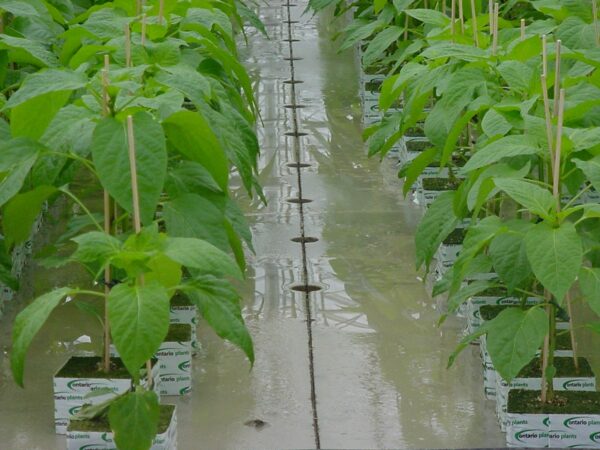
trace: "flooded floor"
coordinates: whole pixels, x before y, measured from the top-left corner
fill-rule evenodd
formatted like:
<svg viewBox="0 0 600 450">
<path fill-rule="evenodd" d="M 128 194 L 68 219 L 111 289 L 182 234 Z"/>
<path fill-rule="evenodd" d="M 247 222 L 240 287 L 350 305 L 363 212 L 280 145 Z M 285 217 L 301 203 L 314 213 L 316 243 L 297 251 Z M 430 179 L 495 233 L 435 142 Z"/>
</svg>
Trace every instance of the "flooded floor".
<svg viewBox="0 0 600 450">
<path fill-rule="evenodd" d="M 358 69 L 353 53 L 338 54 L 331 38 L 336 26 L 329 17 L 302 15 L 305 3 L 290 7 L 292 23 L 294 57 L 295 79 L 304 83 L 294 85 L 283 83 L 290 78 L 288 31 L 288 10 L 273 0 L 270 7 L 261 2 L 260 13 L 271 39 L 252 34 L 244 54 L 254 78 L 264 126 L 259 132 L 262 146 L 261 179 L 269 205 L 253 201 L 245 207 L 254 234 L 256 255 L 251 256 L 244 314 L 256 347 L 256 364 L 252 370 L 240 351 L 216 337 L 203 323 L 199 330 L 203 349 L 193 362 L 194 382 L 192 394 L 179 400 L 179 449 L 245 449 L 314 448 L 318 439 L 322 448 L 434 448 L 501 447 L 505 441 L 496 424 L 493 405 L 483 399 L 481 363 L 474 348 L 464 354 L 454 369 L 446 370 L 447 359 L 462 333 L 462 320 L 448 320 L 442 329 L 435 327 L 439 314 L 414 270 L 414 230 L 422 212 L 403 198 L 392 161 L 368 160 L 361 139 Z M 64 440 L 53 433 L 52 374 L 80 346 L 66 345 L 94 325 L 74 308 L 60 309 L 35 342 L 30 355 L 25 391 L 11 381 L 8 358 L 10 311 L 0 324 L 0 432 L 2 449 L 64 449 Z M 301 170 L 303 198 L 313 200 L 303 205 L 304 234 L 319 240 L 306 245 L 306 280 L 323 289 L 308 295 L 311 320 L 307 328 L 305 294 L 288 289 L 303 281 L 302 246 L 290 240 L 301 234 L 300 206 L 285 200 L 299 196 L 297 170 L 286 166 L 297 158 L 311 166 Z M 308 134 L 297 141 L 286 133 L 294 130 L 293 109 L 283 107 L 293 99 L 305 108 L 297 109 L 299 130 Z M 313 390 L 309 360 L 309 327 L 313 336 Z"/>
</svg>

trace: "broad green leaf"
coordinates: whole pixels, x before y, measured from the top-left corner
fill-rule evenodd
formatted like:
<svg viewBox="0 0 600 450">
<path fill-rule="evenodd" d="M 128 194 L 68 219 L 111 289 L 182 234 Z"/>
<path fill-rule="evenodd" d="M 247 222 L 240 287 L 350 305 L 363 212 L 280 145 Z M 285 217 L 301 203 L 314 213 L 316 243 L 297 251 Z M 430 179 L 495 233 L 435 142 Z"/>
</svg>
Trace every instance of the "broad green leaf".
<svg viewBox="0 0 600 450">
<path fill-rule="evenodd" d="M 392 26 L 386 28 L 375 36 L 368 46 L 363 55 L 363 65 L 368 66 L 384 56 L 385 56 L 385 50 L 396 41 L 397 41 L 403 32 L 402 28 L 396 26 Z"/>
<path fill-rule="evenodd" d="M 457 311 L 460 306 L 470 298 L 481 292 L 482 292 L 489 288 L 493 285 L 493 282 L 489 280 L 477 280 L 460 289 L 460 290 L 452 295 L 448 299 L 448 312 L 453 313 Z"/>
<path fill-rule="evenodd" d="M 124 364 L 134 379 L 138 381 L 140 367 L 156 353 L 167 334 L 169 326 L 170 297 L 165 288 L 156 282 L 142 285 L 119 284 L 112 289 L 108 297 L 108 312 L 111 325 L 111 333 L 113 341 Z"/>
<path fill-rule="evenodd" d="M 96 124 L 93 120 L 97 117 L 89 109 L 71 104 L 69 104 L 61 109 L 53 118 L 39 141 L 54 151 L 69 152 L 73 152 L 83 156 L 87 156 L 90 150 L 93 132 Z"/>
<path fill-rule="evenodd" d="M 493 182 L 493 177 L 504 178 L 513 178 L 520 179 L 528 175 L 531 167 L 529 163 L 525 164 L 522 168 L 518 169 L 514 168 L 508 164 L 502 163 L 498 163 L 485 168 L 481 172 L 469 190 L 467 201 L 467 205 L 470 211 L 476 211 L 490 198 L 498 192 L 498 189 Z"/>
<path fill-rule="evenodd" d="M 522 205 L 534 214 L 547 219 L 551 210 L 556 207 L 556 202 L 553 196 L 548 190 L 530 182 L 524 180 L 507 178 L 494 178 L 494 183 L 499 189 L 503 191 L 518 203 Z"/>
<path fill-rule="evenodd" d="M 569 138 L 573 144 L 573 151 L 578 152 L 576 151 L 588 150 L 600 145 L 600 127 L 595 127 L 591 128 L 581 129 L 576 129 L 569 133 Z"/>
<path fill-rule="evenodd" d="M 23 387 L 23 377 L 26 353 L 37 332 L 41 329 L 51 313 L 60 303 L 64 298 L 75 293 L 71 288 L 63 287 L 44 294 L 37 298 L 17 315 L 14 322 L 12 336 L 13 342 L 11 356 L 11 366 L 14 379 L 19 386 Z"/>
<path fill-rule="evenodd" d="M 513 127 L 504 116 L 492 108 L 485 115 L 482 121 L 482 128 L 484 132 L 488 137 L 492 138 L 498 136 L 503 136 L 509 132 Z"/>
<path fill-rule="evenodd" d="M 12 168 L 12 169 L 0 183 L 0 206 L 2 206 L 10 200 L 15 195 L 19 192 L 23 185 L 25 180 L 37 158 L 37 154 L 33 154 L 23 161 Z"/>
<path fill-rule="evenodd" d="M 537 279 L 555 296 L 558 303 L 562 303 L 564 296 L 575 281 L 583 263 L 583 253 L 581 240 L 574 225 L 569 222 L 564 222 L 558 227 L 553 227 L 544 221 L 535 225 L 525 236 L 525 243 L 528 260 Z"/>
<path fill-rule="evenodd" d="M 585 175 L 592 184 L 594 188 L 598 191 L 600 191 L 600 155 L 599 155 L 587 161 L 577 159 L 573 159 L 573 161 L 576 165 Z"/>
<path fill-rule="evenodd" d="M 197 108 L 202 104 L 209 100 L 212 94 L 212 89 L 210 84 L 206 77 L 190 67 L 181 65 L 165 67 L 156 76 L 157 81 L 182 93 L 194 103 Z"/>
<path fill-rule="evenodd" d="M 221 210 L 205 197 L 195 194 L 184 194 L 169 201 L 165 202 L 163 212 L 167 230 L 170 236 L 204 239 L 225 252 L 229 249 L 227 234 L 223 226 L 223 222 L 225 218 L 224 210 Z"/>
<path fill-rule="evenodd" d="M 505 61 L 499 65 L 497 69 L 502 77 L 507 83 L 510 88 L 519 93 L 528 93 L 532 84 L 533 70 L 527 65 L 518 61 Z"/>
<path fill-rule="evenodd" d="M 77 249 L 71 257 L 71 259 L 83 263 L 90 263 L 97 262 L 103 265 L 112 257 L 120 251 L 122 246 L 121 242 L 113 236 L 104 232 L 94 231 L 78 235 L 72 239 L 78 245 Z"/>
<path fill-rule="evenodd" d="M 527 257 L 524 239 L 525 235 L 534 225 L 529 222 L 516 220 L 505 223 L 509 227 L 507 231 L 496 236 L 490 243 L 488 252 L 493 262 L 495 271 L 506 285 L 509 292 L 510 292 L 531 275 L 531 268 Z"/>
<path fill-rule="evenodd" d="M 370 20 L 358 19 L 351 24 L 345 31 L 345 38 L 339 48 L 340 52 L 353 47 L 356 43 L 369 37 L 384 24 L 377 20 Z"/>
<path fill-rule="evenodd" d="M 403 194 L 405 198 L 419 177 L 427 166 L 434 161 L 439 152 L 438 148 L 432 147 L 421 153 L 412 160 L 405 172 L 405 180 L 403 186 Z"/>
<path fill-rule="evenodd" d="M 187 158 L 201 164 L 208 170 L 219 185 L 223 191 L 227 191 L 229 172 L 229 167 L 227 159 L 223 150 L 216 136 L 210 128 L 207 122 L 200 114 L 189 111 L 180 111 L 167 118 L 163 123 L 168 139 L 177 149 L 181 153 Z"/>
<path fill-rule="evenodd" d="M 149 450 L 157 433 L 160 414 L 160 407 L 158 398 L 155 392 L 151 391 L 139 390 L 128 393 L 111 404 L 108 416 L 111 429 L 114 434 L 114 439 L 116 444 L 119 448 L 131 450 Z"/>
<path fill-rule="evenodd" d="M 517 307 L 510 307 L 503 311 L 487 325 L 487 349 L 495 368 L 505 381 L 511 382 L 519 373 L 536 355 L 541 346 L 548 331 L 548 317 L 542 309 L 535 307 L 524 310 Z"/>
<path fill-rule="evenodd" d="M 163 185 L 166 177 L 167 159 L 167 153 L 165 140 L 162 128 L 152 117 L 149 113 L 139 112 L 133 117 L 138 187 L 141 219 L 144 224 L 148 224 L 152 222 L 158 201 L 163 191 Z M 117 202 L 127 211 L 131 213 L 133 209 L 130 163 L 126 129 L 126 125 L 112 118 L 104 118 L 97 126 L 93 134 L 92 149 L 93 160 L 101 182 L 104 187 Z"/>
<path fill-rule="evenodd" d="M 444 192 L 430 205 L 426 212 L 417 229 L 415 238 L 416 244 L 416 265 L 419 269 L 424 263 L 428 269 L 431 261 L 439 246 L 442 242 L 455 228 L 459 221 L 454 214 L 453 209 L 453 204 L 455 192 Z"/>
<path fill-rule="evenodd" d="M 55 116 L 68 100 L 70 95 L 70 91 L 54 91 L 30 99 L 12 108 L 10 114 L 11 132 L 14 137 L 28 137 L 32 139 L 37 140 L 41 137 Z"/>
<path fill-rule="evenodd" d="M 168 257 L 182 265 L 189 268 L 198 269 L 202 275 L 213 275 L 219 277 L 225 276 L 230 276 L 241 279 L 243 276 L 240 270 L 231 257 L 210 243 L 200 239 L 190 238 L 171 238 L 166 239 L 164 252 Z"/>
<path fill-rule="evenodd" d="M 57 191 L 53 186 L 39 186 L 25 193 L 19 194 L 11 199 L 4 208 L 2 225 L 7 247 L 9 247 L 13 244 L 18 244 L 23 242 L 31 236 L 32 227 L 37 217 L 40 213 L 44 202 Z"/>
<path fill-rule="evenodd" d="M 145 281 L 148 283 L 157 282 L 169 290 L 173 289 L 180 284 L 182 277 L 182 269 L 181 264 L 177 263 L 167 256 L 163 254 L 158 254 L 145 263 L 145 265 L 150 271 L 144 273 Z"/>
<path fill-rule="evenodd" d="M 600 315 L 600 268 L 597 268 L 582 266 L 579 275 L 579 285 L 585 300 L 594 312 Z"/>
<path fill-rule="evenodd" d="M 87 84 L 88 80 L 86 76 L 82 73 L 56 69 L 47 69 L 27 76 L 18 91 L 10 97 L 4 108 L 12 108 L 26 101 L 47 93 L 59 91 L 70 91 L 82 88 Z"/>
<path fill-rule="evenodd" d="M 39 42 L 33 40 L 1 34 L 0 37 L 0 48 L 9 50 L 10 60 L 18 63 L 29 64 L 39 67 L 58 67 L 58 59 L 53 53 L 48 50 L 46 46 Z"/>
<path fill-rule="evenodd" d="M 218 336 L 231 342 L 240 348 L 246 355 L 251 363 L 254 364 L 254 352 L 252 340 L 241 314 L 240 297 L 227 281 L 211 277 L 202 277 L 192 281 L 184 290 L 192 302 L 197 305 L 202 316 L 214 330 Z"/>
<path fill-rule="evenodd" d="M 462 170 L 465 174 L 471 171 L 494 163 L 506 158 L 528 155 L 534 155 L 540 152 L 539 148 L 525 136 L 519 135 L 510 135 L 495 141 L 476 151 L 463 168 Z"/>
<path fill-rule="evenodd" d="M 403 11 L 410 16 L 426 24 L 438 26 L 443 27 L 447 26 L 450 22 L 449 18 L 444 14 L 438 11 L 431 9 L 408 9 Z"/>
</svg>

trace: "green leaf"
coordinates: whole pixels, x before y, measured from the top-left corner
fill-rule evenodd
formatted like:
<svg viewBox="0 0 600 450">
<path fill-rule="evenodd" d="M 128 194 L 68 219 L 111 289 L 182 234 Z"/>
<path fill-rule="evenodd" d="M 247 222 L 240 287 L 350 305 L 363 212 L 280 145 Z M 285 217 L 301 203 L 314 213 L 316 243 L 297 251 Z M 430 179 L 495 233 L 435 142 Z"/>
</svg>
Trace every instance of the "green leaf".
<svg viewBox="0 0 600 450">
<path fill-rule="evenodd" d="M 536 355 L 543 342 L 544 338 L 548 332 L 548 318 L 542 309 L 535 307 L 525 310 L 515 307 L 510 307 L 503 311 L 487 325 L 487 348 L 495 368 L 505 381 L 510 383 L 519 373 Z"/>
<path fill-rule="evenodd" d="M 224 252 L 213 245 L 201 239 L 189 238 L 171 238 L 166 239 L 164 252 L 168 257 L 186 267 L 191 268 L 198 269 L 202 275 L 213 275 L 219 277 L 226 275 L 240 279 L 244 278 L 238 267 L 229 255 Z"/>
<path fill-rule="evenodd" d="M 211 277 L 202 277 L 194 280 L 184 288 L 191 301 L 195 303 L 199 309 L 201 315 L 214 330 L 218 336 L 231 342 L 240 348 L 246 355 L 251 363 L 254 364 L 254 352 L 252 340 L 241 314 L 240 297 L 228 282 Z"/>
<path fill-rule="evenodd" d="M 361 40 L 365 40 L 383 25 L 379 20 L 371 20 L 357 19 L 345 31 L 345 38 L 338 49 L 341 52 L 352 47 Z"/>
<path fill-rule="evenodd" d="M 227 159 L 223 150 L 216 136 L 210 128 L 207 122 L 200 114 L 189 111 L 180 111 L 167 118 L 163 123 L 168 139 L 177 149 L 181 153 L 187 158 L 203 165 L 211 174 L 223 191 L 227 190 L 229 171 L 229 167 Z"/>
<path fill-rule="evenodd" d="M 453 209 L 453 204 L 455 192 L 444 192 L 430 205 L 426 212 L 417 229 L 415 238 L 416 244 L 416 265 L 418 270 L 425 263 L 428 268 L 434 255 L 442 242 L 456 227 L 459 221 L 454 214 Z"/>
<path fill-rule="evenodd" d="M 70 91 L 82 88 L 87 84 L 88 80 L 84 74 L 65 70 L 53 69 L 48 69 L 28 75 L 25 79 L 19 90 L 12 95 L 4 108 L 11 108 L 31 99 L 47 93 L 59 91 Z"/>
<path fill-rule="evenodd" d="M 3 219 L 3 228 L 6 244 L 9 248 L 13 243 L 18 244 L 23 242 L 30 237 L 33 225 L 40 212 L 45 201 L 57 191 L 53 186 L 39 186 L 34 189 L 25 193 L 19 194 L 11 199 L 7 204 L 4 210 Z"/>
<path fill-rule="evenodd" d="M 12 108 L 10 114 L 11 132 L 14 137 L 22 136 L 37 140 L 41 137 L 55 116 L 68 100 L 70 96 L 70 91 L 54 91 L 30 99 Z"/>
<path fill-rule="evenodd" d="M 498 136 L 503 136 L 509 132 L 513 127 L 504 117 L 504 116 L 492 108 L 485 115 L 482 121 L 482 129 L 487 136 L 491 138 Z"/>
<path fill-rule="evenodd" d="M 103 266 L 107 261 L 121 250 L 122 244 L 118 239 L 104 232 L 94 231 L 82 234 L 72 239 L 78 246 L 76 251 L 71 257 L 71 259 L 83 263 L 89 263 L 98 262 Z"/>
<path fill-rule="evenodd" d="M 167 334 L 169 325 L 170 298 L 165 288 L 156 282 L 151 282 L 142 286 L 138 285 L 119 284 L 112 289 L 108 297 L 108 311 L 113 341 L 126 367 L 134 379 L 138 381 L 140 367 L 156 353 Z"/>
<path fill-rule="evenodd" d="M 575 281 L 583 263 L 583 253 L 581 240 L 574 225 L 568 221 L 555 228 L 545 222 L 540 222 L 525 235 L 525 241 L 527 256 L 534 273 L 543 286 L 553 294 L 560 305 L 566 293 Z"/>
<path fill-rule="evenodd" d="M 23 387 L 23 377 L 26 353 L 37 332 L 41 329 L 51 313 L 59 304 L 64 298 L 77 292 L 69 288 L 63 287 L 44 294 L 37 298 L 17 315 L 14 322 L 12 335 L 13 341 L 11 356 L 11 366 L 14 379 L 19 386 Z"/>
<path fill-rule="evenodd" d="M 13 196 L 19 192 L 30 170 L 37 158 L 37 154 L 33 154 L 13 168 L 10 172 L 0 183 L 0 206 L 2 206 L 10 200 Z"/>
<path fill-rule="evenodd" d="M 449 295 L 448 302 L 448 312 L 453 313 L 457 311 L 460 306 L 470 298 L 481 292 L 482 292 L 491 287 L 494 284 L 488 280 L 478 280 L 469 284 L 450 296 Z"/>
<path fill-rule="evenodd" d="M 556 201 L 549 191 L 535 184 L 524 180 L 507 178 L 494 178 L 494 182 L 497 187 L 503 191 L 518 203 L 522 205 L 532 213 L 544 218 L 549 218 L 549 213 L 556 205 Z"/>
<path fill-rule="evenodd" d="M 508 164 L 504 163 L 498 163 L 485 168 L 481 172 L 469 190 L 468 195 L 467 203 L 469 210 L 476 211 L 490 198 L 498 192 L 499 190 L 493 182 L 493 177 L 504 178 L 514 178 L 521 179 L 529 174 L 531 165 L 528 163 L 518 169 L 514 168 Z"/>
<path fill-rule="evenodd" d="M 450 22 L 449 18 L 444 14 L 438 11 L 431 9 L 408 9 L 403 11 L 410 16 L 426 24 L 438 26 L 443 27 L 447 26 Z"/>
<path fill-rule="evenodd" d="M 11 60 L 18 63 L 29 64 L 39 67 L 54 67 L 58 66 L 58 59 L 53 53 L 48 50 L 46 46 L 39 42 L 33 40 L 1 34 L 0 37 L 0 48 L 9 50 L 9 56 Z"/>
<path fill-rule="evenodd" d="M 592 184 L 594 188 L 598 191 L 600 191 L 600 155 L 598 155 L 593 158 L 587 161 L 577 159 L 573 159 L 573 161 L 576 165 L 585 175 Z"/>
<path fill-rule="evenodd" d="M 405 180 L 403 186 L 403 192 L 404 198 L 409 193 L 413 185 L 424 170 L 430 163 L 434 161 L 439 152 L 438 148 L 432 147 L 421 153 L 412 160 L 405 172 Z"/>
<path fill-rule="evenodd" d="M 163 191 L 163 185 L 166 177 L 167 159 L 166 145 L 162 128 L 152 117 L 149 113 L 139 112 L 133 117 L 137 173 L 141 219 L 144 224 L 148 224 L 152 222 L 158 201 Z M 104 187 L 117 202 L 127 211 L 132 213 L 133 207 L 129 154 L 126 129 L 125 125 L 112 118 L 104 118 L 97 126 L 93 134 L 92 151 L 93 160 L 101 182 Z"/>
<path fill-rule="evenodd" d="M 588 150 L 600 145 L 600 127 L 592 127 L 594 128 L 576 129 L 569 133 L 569 138 L 573 144 L 573 151 L 578 152 L 576 151 Z"/>
<path fill-rule="evenodd" d="M 160 414 L 160 407 L 157 395 L 154 391 L 136 390 L 125 395 L 119 398 L 111 404 L 108 416 L 111 429 L 114 434 L 114 439 L 116 444 L 119 448 L 131 450 L 147 450 L 151 448 L 154 439 L 157 433 Z"/>
<path fill-rule="evenodd" d="M 512 60 L 514 61 L 505 61 L 498 66 L 498 70 L 500 74 L 508 84 L 510 88 L 519 93 L 528 93 L 532 83 L 533 71 L 529 66 L 521 62 Z"/>
<path fill-rule="evenodd" d="M 525 235 L 534 225 L 529 222 L 515 220 L 505 223 L 508 227 L 507 231 L 500 234 L 495 237 L 490 244 L 488 253 L 492 259 L 495 271 L 506 285 L 509 292 L 510 292 L 531 275 L 532 271 L 527 257 L 524 239 Z"/>
<path fill-rule="evenodd" d="M 517 135 L 510 135 L 495 141 L 476 151 L 462 169 L 463 174 L 491 164 L 506 158 L 527 155 L 535 155 L 541 151 L 527 136 Z"/>
<path fill-rule="evenodd" d="M 600 315 L 600 268 L 597 268 L 582 266 L 579 275 L 579 285 L 586 302 L 595 313 Z"/>
<path fill-rule="evenodd" d="M 195 194 L 184 194 L 170 201 L 165 202 L 163 211 L 167 230 L 171 236 L 203 239 L 209 242 L 224 251 L 229 249 L 227 233 L 223 226 L 225 215 L 223 210 L 221 210 L 205 197 Z"/>
<path fill-rule="evenodd" d="M 368 46 L 362 57 L 364 66 L 368 66 L 385 55 L 385 50 L 396 41 L 397 41 L 403 32 L 402 28 L 395 26 L 391 26 L 386 28 L 375 36 Z"/>
</svg>

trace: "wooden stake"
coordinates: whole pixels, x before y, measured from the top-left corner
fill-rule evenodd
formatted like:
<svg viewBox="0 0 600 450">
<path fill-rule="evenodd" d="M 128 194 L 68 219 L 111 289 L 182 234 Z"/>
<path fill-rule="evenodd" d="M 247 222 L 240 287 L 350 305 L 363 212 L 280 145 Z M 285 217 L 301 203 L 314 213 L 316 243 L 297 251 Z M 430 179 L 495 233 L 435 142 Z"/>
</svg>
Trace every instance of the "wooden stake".
<svg viewBox="0 0 600 450">
<path fill-rule="evenodd" d="M 551 117 L 550 102 L 548 94 L 547 77 L 544 73 L 541 77 L 541 84 L 544 107 L 546 127 L 546 131 L 548 143 L 548 147 L 549 151 L 552 173 L 554 173 L 554 158 L 553 131 Z"/>
<path fill-rule="evenodd" d="M 103 360 L 104 366 L 103 368 L 105 373 L 110 372 L 110 346 L 111 342 L 110 335 L 110 324 L 108 310 L 108 298 L 111 288 L 112 276 L 110 264 L 104 268 L 104 291 L 105 295 L 104 334 L 104 355 Z M 104 117 L 108 117 L 110 113 L 109 96 L 108 92 L 109 80 L 108 76 L 109 70 L 109 56 L 104 54 L 104 67 L 102 70 L 102 100 L 103 98 L 102 108 Z M 106 234 L 111 234 L 111 203 L 108 191 L 104 190 L 104 206 L 103 210 L 104 214 L 104 230 Z"/>
<path fill-rule="evenodd" d="M 548 66 L 547 59 L 547 39 L 546 35 L 542 35 L 542 76 L 548 77 L 547 76 L 547 70 Z"/>
<path fill-rule="evenodd" d="M 127 118 L 127 133 L 131 178 L 132 197 L 133 209 L 133 216 L 134 230 L 137 235 L 141 232 L 141 222 L 138 185 L 136 156 L 133 123 L 133 119 L 130 114 Z M 152 367 L 151 362 L 149 359 L 146 363 L 148 388 L 152 388 Z M 141 274 L 139 281 L 142 287 L 144 284 L 144 278 Z"/>
<path fill-rule="evenodd" d="M 136 15 L 137 15 L 141 14 L 142 10 L 142 1 L 140 0 L 136 0 Z"/>
<path fill-rule="evenodd" d="M 573 318 L 572 301 L 571 296 L 569 292 L 566 292 L 566 298 L 567 310 L 569 317 L 570 331 L 570 335 L 571 345 L 573 353 L 573 360 L 577 375 L 580 369 L 578 357 L 577 347 L 577 343 L 575 337 L 575 331 Z"/>
<path fill-rule="evenodd" d="M 544 343 L 542 351 L 541 386 L 541 402 L 545 404 L 547 400 L 548 388 L 548 383 L 545 375 L 548 365 L 548 360 L 550 349 L 550 337 L 548 332 L 544 339 Z M 551 298 L 551 294 L 546 290 L 544 290 L 544 295 L 546 302 L 549 302 Z M 548 316 L 548 320 L 553 311 L 550 305 L 546 305 L 546 312 Z"/>
<path fill-rule="evenodd" d="M 158 21 L 160 25 L 162 25 L 164 16 L 164 0 L 159 0 L 159 6 Z"/>
<path fill-rule="evenodd" d="M 464 35 L 465 31 L 463 4 L 463 0 L 458 0 L 459 18 L 460 23 L 461 27 L 461 34 Z"/>
<path fill-rule="evenodd" d="M 472 22 L 473 32 L 475 44 L 476 47 L 479 47 L 478 28 L 477 13 L 475 4 L 475 0 L 471 0 L 470 3 L 471 4 Z"/>
<path fill-rule="evenodd" d="M 521 41 L 525 40 L 525 34 L 526 24 L 525 19 L 521 19 L 520 24 L 520 37 Z"/>
<path fill-rule="evenodd" d="M 456 0 L 451 0 L 451 32 L 452 40 L 454 43 L 455 29 L 456 9 Z"/>
<path fill-rule="evenodd" d="M 595 34 L 596 46 L 600 45 L 600 31 L 598 21 L 597 0 L 592 0 L 592 9 L 594 26 Z"/>
<path fill-rule="evenodd" d="M 494 8 L 493 21 L 494 25 L 493 30 L 493 45 L 492 54 L 495 55 L 497 54 L 498 41 L 499 11 L 499 3 L 495 3 Z"/>
<path fill-rule="evenodd" d="M 559 103 L 561 71 L 561 40 L 556 40 L 555 61 L 555 73 L 554 96 L 554 108 L 553 112 L 555 117 L 557 117 L 559 107 Z"/>
<path fill-rule="evenodd" d="M 494 11 L 493 0 L 488 0 L 488 6 L 489 24 L 489 28 L 490 38 L 493 34 L 494 24 Z"/>
<path fill-rule="evenodd" d="M 131 34 L 129 26 L 129 24 L 125 24 L 125 64 L 128 68 L 132 66 L 131 45 Z"/>
<path fill-rule="evenodd" d="M 553 192 L 557 205 L 557 211 L 560 211 L 560 184 L 561 162 L 561 157 L 562 139 L 564 115 L 565 93 L 565 89 L 560 89 L 559 93 L 558 114 L 558 119 L 556 137 L 556 145 L 554 155 L 553 185 Z"/>
<path fill-rule="evenodd" d="M 141 24 L 141 45 L 144 46 L 145 46 L 146 36 L 146 14 L 144 14 L 142 15 Z"/>
</svg>

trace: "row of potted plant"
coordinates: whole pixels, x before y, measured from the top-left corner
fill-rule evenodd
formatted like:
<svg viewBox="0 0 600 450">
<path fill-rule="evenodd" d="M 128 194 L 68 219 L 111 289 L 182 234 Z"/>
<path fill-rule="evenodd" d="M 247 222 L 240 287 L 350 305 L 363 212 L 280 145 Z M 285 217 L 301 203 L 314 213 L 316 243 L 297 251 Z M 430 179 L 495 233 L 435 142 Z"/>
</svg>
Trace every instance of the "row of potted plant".
<svg viewBox="0 0 600 450">
<path fill-rule="evenodd" d="M 583 328 L 598 329 L 597 318 L 585 323 L 575 323 L 573 310 L 584 304 L 599 315 L 599 247 L 600 133 L 598 68 L 600 64 L 600 30 L 596 1 L 559 2 L 530 0 L 497 3 L 472 0 L 427 1 L 421 0 L 339 2 L 334 0 L 310 3 L 317 10 L 335 3 L 340 16 L 352 9 L 353 19 L 343 35 L 342 49 L 358 45 L 361 58 L 365 124 L 374 123 L 365 130 L 370 155 L 385 155 L 395 149 L 400 159 L 405 196 L 413 191 L 425 213 L 416 233 L 416 266 L 434 274 L 433 294 L 447 294 L 448 313 L 463 312 L 470 316 L 470 333 L 462 341 L 448 364 L 470 343 L 479 339 L 486 364 L 486 394 L 497 397 L 499 418 L 509 445 L 535 447 L 600 446 L 600 399 L 587 362 L 579 356 L 576 336 Z M 487 321 L 480 318 L 484 302 L 504 302 Z M 567 351 L 557 345 L 566 339 L 570 345 Z"/>
<path fill-rule="evenodd" d="M 4 244 L 7 251 L 24 241 L 44 204 L 62 199 L 72 206 L 64 235 L 44 251 L 40 262 L 50 268 L 78 263 L 90 273 L 88 286 L 62 286 L 41 294 L 20 312 L 14 321 L 11 363 L 15 382 L 23 386 L 27 348 L 54 310 L 71 301 L 99 319 L 104 330 L 101 356 L 72 356 L 54 378 L 56 430 L 67 434 L 69 449 L 96 445 L 133 450 L 176 448 L 176 412 L 173 406 L 159 404 L 159 396 L 187 394 L 191 386 L 191 357 L 195 343 L 196 309 L 217 334 L 238 346 L 253 364 L 253 345 L 241 313 L 240 299 L 232 283 L 245 277 L 244 245 L 252 249 L 250 230 L 233 196 L 232 175 L 238 178 L 249 196 L 263 196 L 256 178 L 259 147 L 253 127 L 258 114 L 248 73 L 238 59 L 236 42 L 246 23 L 263 29 L 256 15 L 240 1 L 109 2 L 17 0 L 0 4 L 0 74 L 2 115 L 0 125 L 5 144 L 0 155 L 3 174 L 0 190 Z"/>
</svg>

